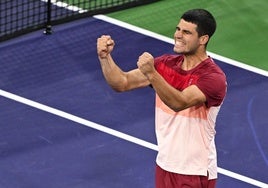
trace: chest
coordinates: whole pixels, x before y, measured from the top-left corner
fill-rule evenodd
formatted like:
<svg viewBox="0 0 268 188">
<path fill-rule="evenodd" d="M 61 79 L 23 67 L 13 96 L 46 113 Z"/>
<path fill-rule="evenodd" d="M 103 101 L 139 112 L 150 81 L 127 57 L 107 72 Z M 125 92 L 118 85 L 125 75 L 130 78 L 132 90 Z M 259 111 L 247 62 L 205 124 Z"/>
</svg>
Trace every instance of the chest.
<svg viewBox="0 0 268 188">
<path fill-rule="evenodd" d="M 196 84 L 199 78 L 199 75 L 194 73 L 195 72 L 187 72 L 183 71 L 178 67 L 171 67 L 167 66 L 164 64 L 160 64 L 157 68 L 158 73 L 167 81 L 170 85 L 179 90 L 182 90 L 191 85 L 192 85 Z"/>
</svg>

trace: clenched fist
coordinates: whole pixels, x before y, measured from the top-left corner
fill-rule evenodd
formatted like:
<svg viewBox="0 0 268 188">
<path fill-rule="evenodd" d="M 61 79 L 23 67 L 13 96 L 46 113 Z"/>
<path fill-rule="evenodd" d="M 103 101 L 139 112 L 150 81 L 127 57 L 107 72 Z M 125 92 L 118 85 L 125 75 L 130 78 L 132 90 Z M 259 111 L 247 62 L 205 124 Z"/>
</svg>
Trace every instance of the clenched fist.
<svg viewBox="0 0 268 188">
<path fill-rule="evenodd" d="M 101 37 L 97 39 L 97 53 L 100 58 L 105 58 L 111 53 L 113 49 L 115 44 L 113 38 L 112 40 L 111 36 L 107 35 L 102 35 Z"/>
<path fill-rule="evenodd" d="M 147 77 L 152 73 L 156 71 L 154 65 L 154 58 L 150 53 L 146 52 L 144 52 L 141 56 L 140 55 L 138 60 L 137 65 L 140 71 Z"/>
</svg>

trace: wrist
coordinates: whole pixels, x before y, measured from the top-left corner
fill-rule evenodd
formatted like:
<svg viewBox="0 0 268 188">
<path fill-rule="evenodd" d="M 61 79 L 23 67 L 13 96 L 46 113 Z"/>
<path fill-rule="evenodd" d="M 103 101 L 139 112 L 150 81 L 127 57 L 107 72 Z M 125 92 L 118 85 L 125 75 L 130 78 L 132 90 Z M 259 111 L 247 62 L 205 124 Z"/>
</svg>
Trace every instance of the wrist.
<svg viewBox="0 0 268 188">
<path fill-rule="evenodd" d="M 154 81 L 157 80 L 158 74 L 155 70 L 154 72 L 149 73 L 146 75 L 148 80 L 150 81 L 150 83 L 156 82 Z"/>
</svg>

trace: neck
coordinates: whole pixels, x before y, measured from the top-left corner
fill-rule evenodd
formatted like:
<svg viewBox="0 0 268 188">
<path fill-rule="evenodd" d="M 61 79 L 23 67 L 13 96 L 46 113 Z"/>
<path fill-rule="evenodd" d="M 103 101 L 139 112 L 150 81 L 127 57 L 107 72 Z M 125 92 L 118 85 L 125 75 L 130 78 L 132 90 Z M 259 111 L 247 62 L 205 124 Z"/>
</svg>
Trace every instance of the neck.
<svg viewBox="0 0 268 188">
<path fill-rule="evenodd" d="M 182 69 L 187 71 L 192 69 L 199 65 L 202 62 L 209 57 L 208 56 L 206 53 L 201 53 L 203 54 L 184 54 L 184 60 L 181 67 Z"/>
</svg>

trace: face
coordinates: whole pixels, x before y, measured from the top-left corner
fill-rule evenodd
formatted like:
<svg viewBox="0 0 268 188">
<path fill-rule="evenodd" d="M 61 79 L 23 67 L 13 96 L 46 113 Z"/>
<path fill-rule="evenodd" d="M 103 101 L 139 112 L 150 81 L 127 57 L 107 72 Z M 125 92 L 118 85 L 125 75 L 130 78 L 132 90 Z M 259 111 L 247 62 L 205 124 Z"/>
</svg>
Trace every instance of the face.
<svg viewBox="0 0 268 188">
<path fill-rule="evenodd" d="M 185 20 L 181 19 L 176 28 L 176 30 L 174 34 L 175 45 L 174 46 L 174 52 L 187 55 L 185 54 L 194 54 L 197 50 L 202 42 L 201 41 L 201 37 L 199 37 L 197 31 L 196 32 L 197 25 L 190 22 L 186 22 Z"/>
</svg>

